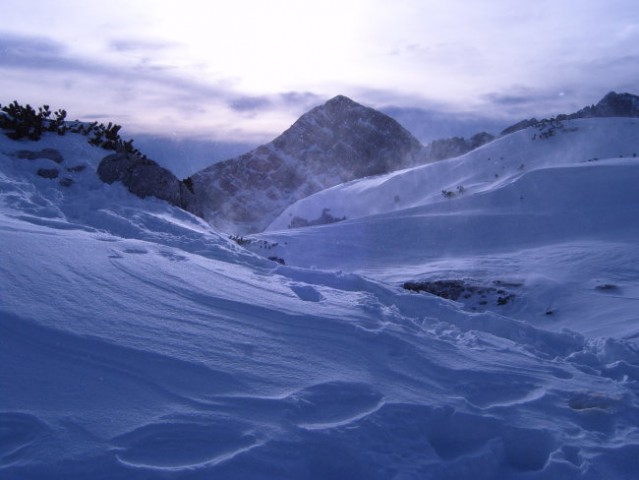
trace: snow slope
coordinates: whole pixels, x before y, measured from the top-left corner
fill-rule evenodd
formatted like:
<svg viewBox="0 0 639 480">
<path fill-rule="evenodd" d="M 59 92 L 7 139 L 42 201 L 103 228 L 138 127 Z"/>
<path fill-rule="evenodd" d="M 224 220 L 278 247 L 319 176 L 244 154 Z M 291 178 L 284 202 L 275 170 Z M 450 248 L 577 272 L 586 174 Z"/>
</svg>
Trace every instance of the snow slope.
<svg viewBox="0 0 639 480">
<path fill-rule="evenodd" d="M 329 209 L 334 217 L 345 216 L 350 219 L 426 205 L 435 206 L 437 210 L 448 208 L 449 200 L 442 195 L 442 191 L 449 191 L 455 194 L 455 200 L 464 199 L 470 206 L 477 201 L 477 194 L 494 192 L 508 186 L 530 173 L 538 170 L 566 166 L 579 166 L 605 159 L 625 157 L 636 158 L 639 153 L 639 118 L 598 118 L 566 121 L 560 123 L 546 124 L 540 128 L 532 127 L 501 138 L 460 157 L 454 158 L 365 179 L 356 180 L 319 192 L 292 205 L 269 226 L 268 230 L 286 229 L 294 216 L 309 219 L 319 218 L 323 209 Z M 456 189 L 460 186 L 464 188 L 464 195 L 458 195 Z M 479 208 L 486 208 L 485 201 Z"/>
<path fill-rule="evenodd" d="M 283 227 L 292 217 L 315 218 L 327 207 L 333 216 L 350 219 L 344 222 L 310 229 L 275 231 L 259 238 L 280 244 L 271 254 L 283 257 L 288 264 L 309 267 L 314 265 L 354 272 L 401 286 L 405 281 L 460 279 L 485 288 L 504 282 L 514 285 L 508 292 L 515 299 L 504 306 L 476 295 L 460 300 L 470 312 L 490 309 L 555 330 L 567 327 L 589 335 L 639 338 L 639 248 L 639 188 L 639 119 L 610 118 L 567 121 L 548 138 L 539 138 L 547 129 L 531 128 L 506 136 L 462 157 L 350 183 L 327 190 L 294 204 L 270 228 Z M 452 191 L 448 198 L 441 192 Z"/>
<path fill-rule="evenodd" d="M 460 304 L 429 295 L 414 293 L 346 270 L 334 272 L 331 256 L 353 257 L 371 254 L 370 245 L 393 246 L 387 227 L 392 216 L 368 217 L 355 222 L 282 233 L 289 245 L 255 244 L 293 256 L 302 264 L 323 260 L 315 268 L 284 266 L 254 254 L 212 230 L 199 219 L 158 200 L 133 198 L 120 184 L 101 184 L 94 171 L 102 153 L 70 135 L 63 137 L 46 136 L 37 144 L 0 139 L 0 471 L 2 479 L 174 479 L 391 479 L 557 479 L 634 478 L 639 467 L 639 349 L 613 332 L 597 337 L 567 331 L 553 332 L 492 312 L 469 312 Z M 59 149 L 64 161 L 17 159 L 16 150 Z M 300 244 L 314 237 L 331 242 L 332 254 L 307 248 L 305 261 Z M 623 246 L 635 230 L 631 227 L 605 240 Z M 514 239 L 512 255 L 547 246 L 542 241 L 518 248 Z M 392 256 L 408 267 L 414 251 L 392 252 Z M 42 178 L 36 173 L 39 168 L 60 170 L 59 179 Z M 363 228 L 376 237 L 351 248 Z M 395 219 L 411 230 L 405 237 L 416 236 L 422 227 Z M 626 175 L 634 171 L 629 162 L 614 162 Z M 413 220 L 418 208 L 402 213 Z M 401 272 L 389 267 L 387 277 Z"/>
</svg>

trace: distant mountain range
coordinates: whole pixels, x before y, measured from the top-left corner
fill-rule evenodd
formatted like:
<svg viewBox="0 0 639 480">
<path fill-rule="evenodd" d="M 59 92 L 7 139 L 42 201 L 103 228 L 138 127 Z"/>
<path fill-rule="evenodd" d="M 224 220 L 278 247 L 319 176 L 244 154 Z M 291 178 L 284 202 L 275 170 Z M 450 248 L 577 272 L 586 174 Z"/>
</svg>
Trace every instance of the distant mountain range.
<svg viewBox="0 0 639 480">
<path fill-rule="evenodd" d="M 290 205 L 317 192 L 351 180 L 385 173 L 464 154 L 496 139 L 492 134 L 481 132 L 468 139 L 457 137 L 433 141 L 425 147 L 394 119 L 371 108 L 363 106 L 344 96 L 338 96 L 302 115 L 292 126 L 276 139 L 245 154 L 210 166 L 181 181 L 164 169 L 154 176 L 147 173 L 154 168 L 148 159 L 139 159 L 140 168 L 136 168 L 137 160 L 129 154 L 111 155 L 100 170 L 101 177 L 110 183 L 119 179 L 134 193 L 163 198 L 205 219 L 217 229 L 235 234 L 244 234 L 262 231 Z M 571 114 L 560 115 L 555 118 L 538 120 L 534 118 L 522 121 L 503 130 L 500 136 L 552 121 L 599 117 L 639 117 L 639 97 L 631 94 L 610 92 L 599 102 Z M 143 178 L 162 178 L 161 185 L 155 187 Z M 330 212 L 324 212 L 323 221 L 330 220 Z"/>
</svg>

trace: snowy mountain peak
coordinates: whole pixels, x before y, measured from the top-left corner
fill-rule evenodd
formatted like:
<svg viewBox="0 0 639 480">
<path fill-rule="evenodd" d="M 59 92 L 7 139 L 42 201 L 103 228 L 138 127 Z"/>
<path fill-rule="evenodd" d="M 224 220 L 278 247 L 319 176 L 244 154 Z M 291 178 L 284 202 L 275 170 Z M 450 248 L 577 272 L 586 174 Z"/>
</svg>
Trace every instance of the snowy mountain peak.
<svg viewBox="0 0 639 480">
<path fill-rule="evenodd" d="M 343 95 L 337 95 L 325 103 L 323 107 L 332 108 L 339 108 L 357 106 L 362 106 L 350 98 Z"/>
<path fill-rule="evenodd" d="M 261 231 L 290 204 L 315 192 L 358 178 L 385 173 L 415 165 L 421 160 L 423 145 L 393 119 L 382 113 L 340 95 L 304 114 L 287 130 L 273 141 L 239 157 L 213 165 L 195 174 L 192 178 L 196 200 L 188 209 L 204 215 L 205 219 L 218 228 L 236 233 Z"/>
</svg>

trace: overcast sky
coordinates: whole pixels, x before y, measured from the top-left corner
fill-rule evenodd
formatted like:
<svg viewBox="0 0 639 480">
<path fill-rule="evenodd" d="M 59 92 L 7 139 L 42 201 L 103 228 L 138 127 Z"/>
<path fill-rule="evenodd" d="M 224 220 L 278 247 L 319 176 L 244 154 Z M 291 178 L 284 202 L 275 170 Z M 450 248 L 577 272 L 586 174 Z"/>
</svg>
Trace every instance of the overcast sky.
<svg viewBox="0 0 639 480">
<path fill-rule="evenodd" d="M 639 2 L 635 0 L 445 0 L 327 0 L 308 2 L 301 0 L 246 0 L 210 1 L 115 0 L 2 0 L 0 19 L 0 104 L 12 101 L 66 108 L 72 118 L 114 120 L 131 132 L 146 132 L 182 136 L 197 135 L 220 141 L 259 142 L 269 140 L 287 128 L 303 112 L 337 94 L 344 94 L 365 105 L 394 111 L 414 128 L 422 128 L 418 123 L 455 116 L 461 120 L 491 118 L 506 123 L 528 117 L 570 112 L 597 101 L 610 90 L 639 94 Z"/>
</svg>

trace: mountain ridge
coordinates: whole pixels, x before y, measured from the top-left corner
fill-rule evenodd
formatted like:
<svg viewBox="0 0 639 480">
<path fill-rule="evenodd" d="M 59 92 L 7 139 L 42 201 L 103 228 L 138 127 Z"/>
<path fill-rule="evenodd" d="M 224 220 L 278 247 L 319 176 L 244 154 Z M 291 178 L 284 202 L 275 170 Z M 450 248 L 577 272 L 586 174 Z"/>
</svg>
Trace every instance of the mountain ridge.
<svg viewBox="0 0 639 480">
<path fill-rule="evenodd" d="M 196 198 L 187 208 L 200 215 L 216 227 L 236 233 L 248 233 L 262 230 L 287 206 L 303 197 L 332 186 L 357 178 L 385 173 L 418 164 L 422 159 L 423 145 L 395 120 L 382 113 L 353 101 L 347 97 L 340 95 L 304 114 L 288 129 L 272 141 L 238 157 L 214 164 L 196 173 L 191 177 Z"/>
<path fill-rule="evenodd" d="M 183 181 L 130 147 L 132 141 L 113 143 L 116 154 L 104 158 L 98 171 L 101 179 L 108 183 L 120 180 L 130 192 L 142 197 L 151 195 L 167 201 L 203 218 L 220 230 L 235 234 L 261 232 L 284 210 L 297 201 L 322 190 L 359 178 L 368 177 L 465 154 L 495 139 L 493 135 L 482 132 L 467 139 L 460 137 L 436 140 L 425 147 L 406 129 L 395 120 L 381 112 L 362 105 L 343 95 L 338 95 L 303 115 L 274 140 L 240 156 L 208 166 Z M 550 124 L 572 119 L 639 116 L 639 96 L 627 93 L 619 94 L 613 91 L 604 96 L 599 102 L 571 114 L 562 114 L 550 120 L 526 119 L 500 132 L 501 137 L 532 126 L 540 128 Z M 17 132 L 15 122 L 19 105 L 14 103 L 2 111 L 3 128 L 7 135 Z M 33 110 L 25 127 L 32 129 L 42 114 L 50 114 L 47 106 L 39 115 Z M 63 110 L 58 121 L 64 132 L 80 122 L 64 122 Z M 120 126 L 102 127 L 108 138 L 115 137 Z M 322 212 L 319 218 L 334 218 L 331 212 Z"/>
<path fill-rule="evenodd" d="M 459 137 L 436 140 L 425 147 L 407 130 L 390 117 L 369 107 L 365 107 L 343 95 L 339 95 L 301 116 L 293 125 L 272 141 L 238 157 L 210 166 L 192 176 L 196 200 L 188 208 L 218 228 L 241 234 L 263 231 L 278 215 L 295 202 L 325 189 L 359 178 L 383 174 L 402 169 L 462 155 L 498 138 L 483 131 L 467 139 Z M 639 117 L 639 97 L 631 94 L 610 92 L 595 105 L 585 107 L 574 114 L 562 114 L 553 119 L 557 121 L 585 118 L 598 118 L 620 116 Z M 500 132 L 501 137 L 528 127 L 543 125 L 550 121 L 533 119 L 520 122 Z M 322 212 L 320 218 L 333 218 L 330 211 Z"/>
<path fill-rule="evenodd" d="M 500 134 L 502 136 L 533 126 L 554 120 L 557 121 L 570 120 L 584 118 L 634 117 L 639 117 L 639 96 L 628 93 L 617 93 L 611 90 L 598 103 L 583 108 L 571 114 L 560 114 L 553 118 L 539 120 L 535 118 L 525 119 L 503 130 Z"/>
<path fill-rule="evenodd" d="M 462 156 L 419 166 L 408 170 L 391 173 L 371 179 L 360 179 L 320 192 L 301 200 L 289 206 L 266 230 L 282 230 L 303 224 L 321 216 L 323 211 L 327 209 L 332 212 L 333 217 L 352 219 L 426 204 L 435 205 L 443 212 L 453 199 L 457 202 L 473 197 L 478 199 L 484 190 L 506 184 L 539 168 L 555 168 L 563 164 L 586 164 L 608 158 L 635 158 L 639 152 L 639 144 L 625 141 L 625 138 L 638 138 L 637 122 L 630 118 L 583 118 L 539 125 L 507 135 Z"/>
</svg>

